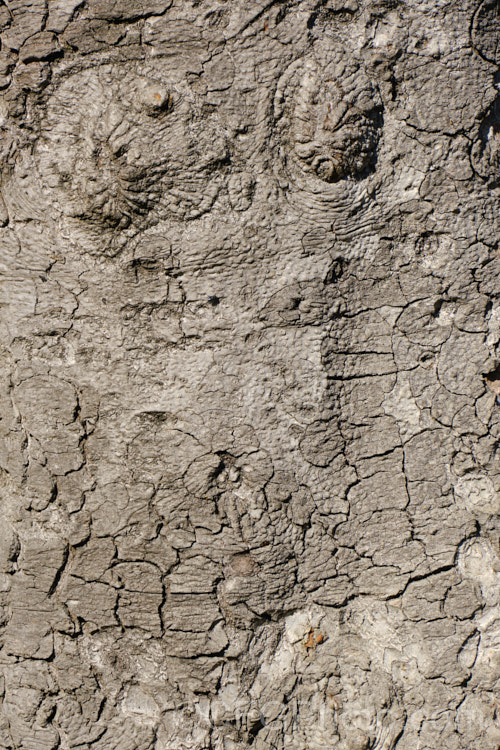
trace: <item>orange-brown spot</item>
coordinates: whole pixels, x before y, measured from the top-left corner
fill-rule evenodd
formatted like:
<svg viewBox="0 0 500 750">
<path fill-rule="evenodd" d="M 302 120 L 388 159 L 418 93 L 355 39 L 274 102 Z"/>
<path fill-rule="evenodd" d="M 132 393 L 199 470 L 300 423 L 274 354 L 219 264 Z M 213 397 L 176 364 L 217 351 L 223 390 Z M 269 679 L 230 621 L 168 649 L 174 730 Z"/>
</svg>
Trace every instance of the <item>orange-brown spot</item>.
<svg viewBox="0 0 500 750">
<path fill-rule="evenodd" d="M 307 638 L 304 643 L 306 650 L 314 649 L 320 644 L 324 641 L 324 634 L 320 632 L 316 635 L 315 634 L 314 628 L 310 628 Z"/>
<path fill-rule="evenodd" d="M 312 627 L 309 632 L 308 638 L 305 643 L 305 647 L 306 649 L 310 649 L 314 648 L 315 643 L 314 640 L 314 630 Z"/>
</svg>

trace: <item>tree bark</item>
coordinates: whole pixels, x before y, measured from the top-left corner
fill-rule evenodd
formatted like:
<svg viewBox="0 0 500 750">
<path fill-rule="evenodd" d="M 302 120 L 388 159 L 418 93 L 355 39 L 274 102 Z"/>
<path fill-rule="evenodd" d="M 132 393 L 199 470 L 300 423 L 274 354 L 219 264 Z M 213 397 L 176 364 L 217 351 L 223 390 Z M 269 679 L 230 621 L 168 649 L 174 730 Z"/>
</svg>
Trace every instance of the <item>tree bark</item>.
<svg viewBox="0 0 500 750">
<path fill-rule="evenodd" d="M 269 0 L 5 0 L 0 4 L 1 176 L 0 224 L 1 308 L 0 747 L 27 750 L 367 750 L 488 750 L 500 744 L 498 709 L 500 595 L 499 500 L 500 309 L 498 303 L 500 186 L 499 7 L 497 0 Z"/>
</svg>

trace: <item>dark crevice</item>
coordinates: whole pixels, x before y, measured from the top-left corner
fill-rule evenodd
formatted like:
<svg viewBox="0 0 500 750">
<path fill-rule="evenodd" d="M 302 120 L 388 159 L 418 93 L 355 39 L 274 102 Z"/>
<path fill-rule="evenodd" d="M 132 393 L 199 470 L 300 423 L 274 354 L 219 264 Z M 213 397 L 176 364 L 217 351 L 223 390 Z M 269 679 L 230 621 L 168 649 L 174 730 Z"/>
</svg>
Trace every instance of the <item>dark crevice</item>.
<svg viewBox="0 0 500 750">
<path fill-rule="evenodd" d="M 64 550 L 63 555 L 63 559 L 61 565 L 57 571 L 54 578 L 47 595 L 49 598 L 52 597 L 56 590 L 66 567 L 69 557 L 69 545 L 67 545 Z"/>
</svg>

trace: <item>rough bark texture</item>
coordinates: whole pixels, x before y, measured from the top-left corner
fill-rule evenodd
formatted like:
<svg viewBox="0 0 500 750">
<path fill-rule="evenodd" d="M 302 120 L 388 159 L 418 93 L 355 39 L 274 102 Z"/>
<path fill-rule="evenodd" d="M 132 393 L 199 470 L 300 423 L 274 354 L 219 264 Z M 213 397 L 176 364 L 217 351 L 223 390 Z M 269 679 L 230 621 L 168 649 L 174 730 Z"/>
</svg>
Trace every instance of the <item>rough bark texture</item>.
<svg viewBox="0 0 500 750">
<path fill-rule="evenodd" d="M 500 192 L 499 6 L 495 0 L 250 0 L 5 0 L 0 3 L 1 168 L 0 255 L 2 277 L 0 619 L 0 747 L 4 750 L 319 750 L 494 750 L 500 746 L 497 702 L 500 650 L 499 478 L 500 314 L 498 303 Z"/>
</svg>

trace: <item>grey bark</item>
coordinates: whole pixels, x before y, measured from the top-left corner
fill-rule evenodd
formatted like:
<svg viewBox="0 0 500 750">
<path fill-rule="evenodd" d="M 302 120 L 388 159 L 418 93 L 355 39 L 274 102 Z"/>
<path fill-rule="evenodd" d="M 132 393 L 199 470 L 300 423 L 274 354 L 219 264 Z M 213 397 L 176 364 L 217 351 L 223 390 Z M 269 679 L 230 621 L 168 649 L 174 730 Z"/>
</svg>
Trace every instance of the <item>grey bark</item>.
<svg viewBox="0 0 500 750">
<path fill-rule="evenodd" d="M 493 750 L 500 747 L 498 700 L 500 641 L 499 475 L 500 319 L 498 300 L 500 186 L 499 7 L 495 0 L 249 0 L 4 0 L 0 5 L 1 310 L 0 747 L 6 750 L 320 750 L 435 750 Z"/>
</svg>

